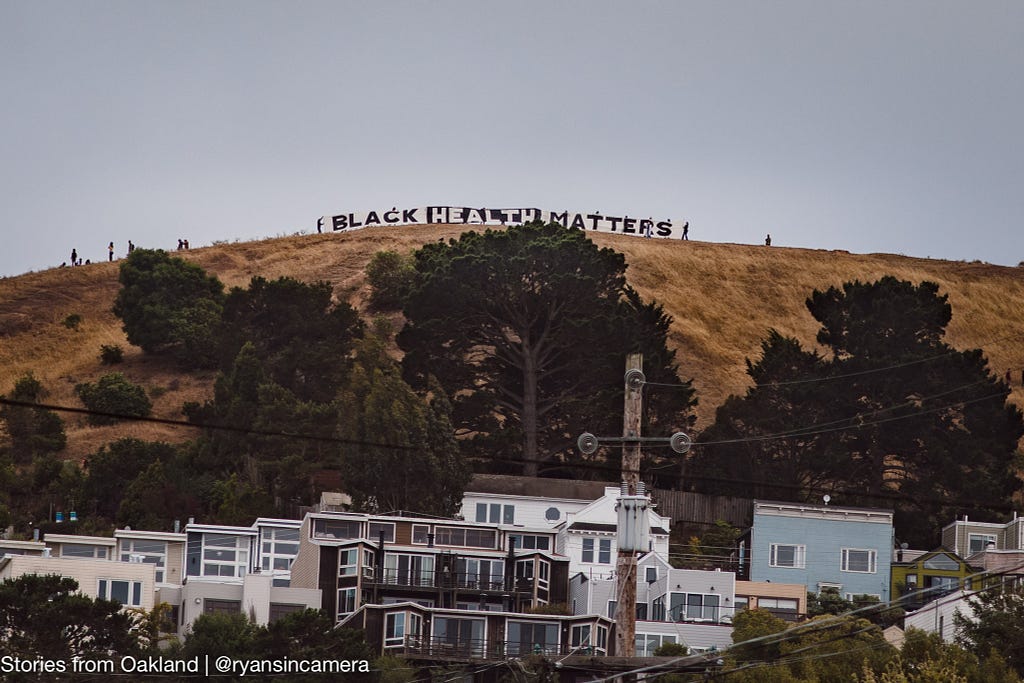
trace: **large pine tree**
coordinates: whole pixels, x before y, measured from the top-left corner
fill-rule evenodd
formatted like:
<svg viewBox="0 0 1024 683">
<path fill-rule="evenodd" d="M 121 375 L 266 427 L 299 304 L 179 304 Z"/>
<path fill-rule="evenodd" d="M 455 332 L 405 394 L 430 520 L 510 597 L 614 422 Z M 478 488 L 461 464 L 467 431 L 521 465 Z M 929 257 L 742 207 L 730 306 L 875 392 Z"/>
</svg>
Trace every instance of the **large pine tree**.
<svg viewBox="0 0 1024 683">
<path fill-rule="evenodd" d="M 765 498 L 814 501 L 827 492 L 838 502 L 895 508 L 900 537 L 928 548 L 937 544 L 937 530 L 961 511 L 989 517 L 1008 504 L 1017 483 L 1011 468 L 1018 441 L 1024 431 L 1020 410 L 1006 402 L 1010 389 L 990 372 L 981 350 L 957 351 L 942 340 L 953 311 L 934 283 L 914 284 L 887 276 L 874 283 L 855 282 L 813 293 L 806 305 L 822 326 L 816 339 L 827 351 L 825 358 L 804 349 L 797 340 L 772 332 L 762 346 L 762 359 L 747 366 L 755 385 L 742 397 L 730 397 L 717 413 L 715 423 L 702 434 L 690 469 L 703 479 L 693 482 L 699 490 Z"/>
</svg>

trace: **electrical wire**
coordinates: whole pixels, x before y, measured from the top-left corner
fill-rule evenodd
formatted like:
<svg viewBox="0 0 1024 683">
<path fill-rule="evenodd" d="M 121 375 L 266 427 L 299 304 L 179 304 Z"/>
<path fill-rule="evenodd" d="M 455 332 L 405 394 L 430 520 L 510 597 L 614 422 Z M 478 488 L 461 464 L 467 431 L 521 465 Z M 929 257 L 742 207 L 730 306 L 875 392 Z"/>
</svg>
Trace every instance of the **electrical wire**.
<svg viewBox="0 0 1024 683">
<path fill-rule="evenodd" d="M 796 385 L 830 381 L 886 372 L 951 357 L 966 352 L 953 349 L 947 352 L 901 363 L 866 370 L 823 377 L 810 377 L 802 379 L 783 381 L 775 381 L 760 383 L 755 383 L 755 387 L 763 387 Z M 989 346 L 1009 340 L 1017 340 L 1024 339 L 1024 334 L 1016 333 L 996 338 L 977 345 L 975 349 L 969 350 L 983 350 L 982 347 Z M 661 383 L 644 381 L 643 385 L 674 388 L 690 388 L 690 383 Z"/>
</svg>

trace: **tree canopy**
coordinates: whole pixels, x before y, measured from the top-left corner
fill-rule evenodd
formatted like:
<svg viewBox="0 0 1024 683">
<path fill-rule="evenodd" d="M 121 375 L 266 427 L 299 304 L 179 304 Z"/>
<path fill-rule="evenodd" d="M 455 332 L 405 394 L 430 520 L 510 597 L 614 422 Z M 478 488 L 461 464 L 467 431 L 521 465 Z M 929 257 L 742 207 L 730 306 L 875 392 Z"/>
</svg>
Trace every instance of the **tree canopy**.
<svg viewBox="0 0 1024 683">
<path fill-rule="evenodd" d="M 122 321 L 128 340 L 148 353 L 168 353 L 189 367 L 209 367 L 213 362 L 214 332 L 219 321 L 224 298 L 222 283 L 216 278 L 208 275 L 201 267 L 177 257 L 172 257 L 162 250 L 136 249 L 121 263 L 118 276 L 122 287 L 115 300 L 113 311 Z"/>
<path fill-rule="evenodd" d="M 426 245 L 415 254 L 416 284 L 403 309 L 408 323 L 398 337 L 406 377 L 417 390 L 425 390 L 430 375 L 436 377 L 454 405 L 453 420 L 470 451 L 520 463 L 522 474 L 537 475 L 545 464 L 575 459 L 574 441 L 582 431 L 621 434 L 624 357 L 631 351 L 643 351 L 648 379 L 680 384 L 673 353 L 664 344 L 670 321 L 659 305 L 644 302 L 626 283 L 624 256 L 610 249 L 599 249 L 580 231 L 538 222 L 504 229 L 465 233 L 458 239 Z M 693 389 L 687 385 L 652 399 L 647 406 L 648 427 L 669 432 L 692 423 Z"/>
<path fill-rule="evenodd" d="M 981 350 L 958 351 L 941 340 L 953 311 L 934 283 L 915 284 L 887 277 L 873 283 L 854 282 L 814 293 L 807 301 L 808 310 L 822 325 L 816 339 L 829 353 L 825 356 L 804 349 L 800 342 L 771 330 L 757 362 L 747 361 L 748 373 L 756 384 L 742 397 L 732 396 L 717 410 L 715 423 L 699 437 L 704 444 L 689 465 L 705 478 L 694 485 L 704 491 L 752 497 L 812 501 L 829 492 L 837 502 L 896 508 L 896 525 L 905 541 L 931 547 L 936 529 L 963 510 L 980 517 L 994 514 L 991 508 L 1007 505 L 1016 484 L 1011 468 L 1018 440 L 1024 431 L 1020 410 L 1006 402 L 1010 389 L 990 372 Z"/>
</svg>

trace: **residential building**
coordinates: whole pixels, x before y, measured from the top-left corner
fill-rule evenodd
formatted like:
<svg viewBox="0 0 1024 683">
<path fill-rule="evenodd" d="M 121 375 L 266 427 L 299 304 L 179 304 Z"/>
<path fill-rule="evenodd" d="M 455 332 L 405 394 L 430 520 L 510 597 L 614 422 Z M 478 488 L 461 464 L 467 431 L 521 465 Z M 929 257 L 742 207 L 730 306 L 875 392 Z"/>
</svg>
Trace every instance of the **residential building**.
<svg viewBox="0 0 1024 683">
<path fill-rule="evenodd" d="M 308 514 L 302 524 L 299 553 L 292 567 L 292 585 L 323 590 L 323 608 L 341 622 L 362 606 L 414 601 L 422 606 L 450 609 L 520 611 L 527 608 L 567 602 L 568 561 L 550 549 L 553 533 L 540 534 L 547 544 L 525 543 L 522 530 L 507 531 L 501 524 L 478 524 L 454 519 L 323 512 Z"/>
<path fill-rule="evenodd" d="M 156 586 L 182 586 L 184 578 L 184 559 L 187 536 L 183 533 L 178 533 L 147 531 L 138 531 L 127 528 L 115 530 L 114 535 L 116 550 L 110 558 L 124 562 L 137 561 L 154 565 Z"/>
<path fill-rule="evenodd" d="M 18 555 L 41 556 L 45 554 L 47 550 L 46 544 L 41 541 L 25 541 L 4 539 L 0 539 L 0 557 L 11 555 Z"/>
<path fill-rule="evenodd" d="M 766 581 L 745 581 L 737 580 L 735 586 L 735 594 L 734 604 L 736 613 L 745 609 L 763 609 L 787 621 L 799 621 L 807 615 L 807 587 L 803 584 L 789 584 Z"/>
<path fill-rule="evenodd" d="M 884 603 L 890 599 L 890 569 L 894 539 L 891 510 L 762 501 L 754 501 L 753 525 L 749 533 L 750 563 L 749 577 L 751 581 L 807 585 L 807 591 L 818 592 L 825 588 L 834 588 L 846 599 L 850 600 L 859 595 L 874 596 Z"/>
<path fill-rule="evenodd" d="M 904 629 L 916 628 L 926 632 L 939 634 L 945 643 L 954 643 L 956 638 L 955 615 L 958 613 L 969 619 L 973 619 L 973 612 L 968 603 L 972 591 L 959 589 L 940 598 L 927 603 L 918 609 L 907 614 L 904 619 Z"/>
<path fill-rule="evenodd" d="M 180 625 L 187 628 L 200 614 L 218 612 L 239 612 L 250 615 L 256 623 L 266 624 L 290 612 L 321 607 L 321 591 L 316 587 L 291 587 L 291 565 L 299 549 L 296 540 L 301 521 L 260 518 L 250 527 L 197 524 L 191 522 L 186 525 L 185 581 L 180 596 Z"/>
<path fill-rule="evenodd" d="M 573 480 L 552 479 L 490 474 L 476 474 L 465 489 L 460 516 L 465 520 L 480 523 L 527 526 L 542 529 L 548 529 L 564 522 L 568 514 L 577 512 L 604 495 L 605 489 L 613 484 L 600 482 Z"/>
<path fill-rule="evenodd" d="M 429 607 L 409 601 L 400 603 L 363 605 L 342 622 L 343 626 L 363 629 L 368 643 L 378 651 L 407 657 L 420 661 L 450 662 L 454 660 L 503 660 L 536 654 L 550 656 L 588 655 L 595 656 L 607 655 L 613 643 L 613 622 L 605 617 L 593 615 L 577 616 L 545 614 L 531 614 L 502 611 L 471 611 Z"/>
<path fill-rule="evenodd" d="M 568 558 L 570 575 L 582 573 L 593 579 L 608 578 L 614 573 L 617 551 L 617 528 L 618 516 L 616 511 L 621 491 L 620 487 L 606 487 L 602 496 L 576 512 L 567 513 L 565 521 L 555 527 L 558 534 L 556 549 L 558 553 Z M 663 558 L 668 557 L 671 520 L 658 514 L 652 509 L 647 510 L 650 529 L 650 551 Z"/>
<path fill-rule="evenodd" d="M 997 550 L 1024 550 L 1024 520 L 1014 512 L 1012 520 L 1005 523 L 981 522 L 971 521 L 966 514 L 961 520 L 956 520 L 942 529 L 942 546 L 951 550 L 961 557 L 968 558 L 975 554 L 991 548 Z"/>
<path fill-rule="evenodd" d="M 114 560 L 116 542 L 114 538 L 110 537 L 49 533 L 44 536 L 43 540 L 53 557 L 87 559 Z"/>
<path fill-rule="evenodd" d="M 732 631 L 731 623 L 735 607 L 735 574 L 731 572 L 676 569 L 671 567 L 664 556 L 651 552 L 638 559 L 636 605 L 636 656 L 649 656 L 663 643 L 677 643 L 685 645 L 695 652 L 724 648 L 731 644 Z M 597 614 L 613 619 L 619 606 L 617 600 L 618 586 L 616 577 L 594 577 L 579 571 L 570 579 L 570 595 L 572 610 L 576 615 Z"/>
<path fill-rule="evenodd" d="M 14 579 L 26 574 L 58 575 L 76 580 L 81 593 L 94 599 L 99 598 L 119 601 L 123 606 L 150 610 L 154 607 L 155 589 L 155 566 L 141 562 L 118 562 L 105 558 L 70 555 L 61 557 L 54 554 L 46 555 L 6 555 L 0 558 L 0 580 Z"/>
<path fill-rule="evenodd" d="M 896 550 L 896 557 L 891 566 L 891 580 L 890 591 L 894 600 L 898 599 L 901 607 L 910 612 L 921 608 L 928 602 L 963 588 L 971 589 L 971 576 L 982 570 L 969 564 L 950 550 L 941 547 L 933 551 L 920 553 L 906 550 Z"/>
</svg>

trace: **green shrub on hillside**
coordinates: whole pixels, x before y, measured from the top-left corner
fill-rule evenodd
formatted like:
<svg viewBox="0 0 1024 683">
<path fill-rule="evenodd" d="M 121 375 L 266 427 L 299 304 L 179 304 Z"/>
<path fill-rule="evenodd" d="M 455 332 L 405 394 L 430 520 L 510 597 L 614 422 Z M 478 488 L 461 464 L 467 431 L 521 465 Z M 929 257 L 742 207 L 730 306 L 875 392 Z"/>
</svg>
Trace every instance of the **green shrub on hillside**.
<svg viewBox="0 0 1024 683">
<path fill-rule="evenodd" d="M 116 415 L 145 417 L 151 413 L 152 405 L 143 388 L 133 383 L 120 373 L 110 373 L 102 377 L 95 383 L 81 383 L 75 386 L 75 390 L 82 402 L 89 410 L 105 414 L 91 414 L 88 419 L 90 423 L 97 426 L 117 423 Z"/>
</svg>

